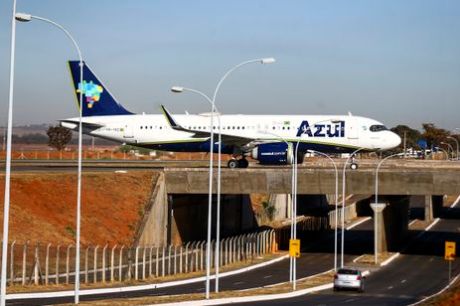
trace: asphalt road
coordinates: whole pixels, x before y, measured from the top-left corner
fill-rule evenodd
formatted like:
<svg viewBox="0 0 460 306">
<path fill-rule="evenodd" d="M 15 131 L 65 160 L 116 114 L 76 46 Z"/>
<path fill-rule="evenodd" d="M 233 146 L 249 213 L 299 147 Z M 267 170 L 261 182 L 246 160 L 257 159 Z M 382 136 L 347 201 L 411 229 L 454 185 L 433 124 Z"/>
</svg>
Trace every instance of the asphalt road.
<svg viewBox="0 0 460 306">
<path fill-rule="evenodd" d="M 443 256 L 445 240 L 454 241 L 460 245 L 460 224 L 458 220 L 460 209 L 455 209 L 444 215 L 451 219 L 443 219 L 428 232 L 418 232 L 413 240 L 402 250 L 402 255 L 389 265 L 371 274 L 365 281 L 365 293 L 347 292 L 335 292 L 328 290 L 317 293 L 294 298 L 255 303 L 242 303 L 237 305 L 408 305 L 438 292 L 448 284 L 448 265 Z M 452 264 L 452 275 L 460 274 L 460 264 L 458 260 Z"/>
</svg>

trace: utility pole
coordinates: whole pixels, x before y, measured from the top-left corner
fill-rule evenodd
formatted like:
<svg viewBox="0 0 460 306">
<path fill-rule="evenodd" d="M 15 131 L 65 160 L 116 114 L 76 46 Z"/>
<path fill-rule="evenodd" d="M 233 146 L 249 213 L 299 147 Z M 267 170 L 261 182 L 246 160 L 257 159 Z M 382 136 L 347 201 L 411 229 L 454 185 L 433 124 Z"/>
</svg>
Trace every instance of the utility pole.
<svg viewBox="0 0 460 306">
<path fill-rule="evenodd" d="M 403 141 L 403 145 L 404 159 L 406 158 L 406 137 L 407 131 L 404 131 Z"/>
<path fill-rule="evenodd" d="M 5 151 L 6 149 L 6 134 L 7 130 L 8 129 L 4 128 L 3 133 L 3 138 L 2 147 L 2 151 Z"/>
</svg>

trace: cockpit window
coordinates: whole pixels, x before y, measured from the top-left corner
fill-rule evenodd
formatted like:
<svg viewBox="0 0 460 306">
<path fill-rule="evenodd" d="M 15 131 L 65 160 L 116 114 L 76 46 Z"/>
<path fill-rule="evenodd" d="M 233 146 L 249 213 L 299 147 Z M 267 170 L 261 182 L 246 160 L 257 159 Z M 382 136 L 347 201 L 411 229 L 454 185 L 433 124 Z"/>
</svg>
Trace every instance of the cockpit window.
<svg viewBox="0 0 460 306">
<path fill-rule="evenodd" d="M 383 125 L 371 125 L 369 129 L 371 132 L 375 132 L 389 130 Z"/>
</svg>

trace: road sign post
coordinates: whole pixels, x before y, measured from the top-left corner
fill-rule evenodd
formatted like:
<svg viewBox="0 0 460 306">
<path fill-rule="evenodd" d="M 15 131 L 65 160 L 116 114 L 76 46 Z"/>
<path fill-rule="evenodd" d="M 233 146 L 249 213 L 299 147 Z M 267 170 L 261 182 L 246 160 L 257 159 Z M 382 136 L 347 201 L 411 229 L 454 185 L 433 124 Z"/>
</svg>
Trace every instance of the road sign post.
<svg viewBox="0 0 460 306">
<path fill-rule="evenodd" d="M 452 261 L 454 261 L 456 254 L 456 243 L 451 241 L 446 241 L 445 244 L 445 261 L 446 259 L 449 263 L 449 282 L 451 279 L 451 271 Z"/>
</svg>

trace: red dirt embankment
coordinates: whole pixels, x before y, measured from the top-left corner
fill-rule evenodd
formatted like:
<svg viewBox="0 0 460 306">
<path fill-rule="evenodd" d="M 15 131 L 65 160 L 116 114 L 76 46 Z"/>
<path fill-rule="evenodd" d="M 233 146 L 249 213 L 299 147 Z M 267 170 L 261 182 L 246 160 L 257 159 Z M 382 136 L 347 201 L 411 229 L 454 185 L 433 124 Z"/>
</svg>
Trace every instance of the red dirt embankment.
<svg viewBox="0 0 460 306">
<path fill-rule="evenodd" d="M 9 241 L 17 240 L 18 244 L 28 240 L 32 242 L 69 244 L 75 242 L 76 206 L 77 180 L 76 173 L 18 173 L 11 176 L 11 199 Z M 151 172 L 131 172 L 125 173 L 99 172 L 97 173 L 84 173 L 82 177 L 81 241 L 82 245 L 97 244 L 130 244 L 138 221 L 142 215 L 144 206 L 150 195 L 153 180 L 157 179 L 159 173 Z M 3 219 L 4 175 L 0 175 L 0 181 L 1 219 Z"/>
</svg>

